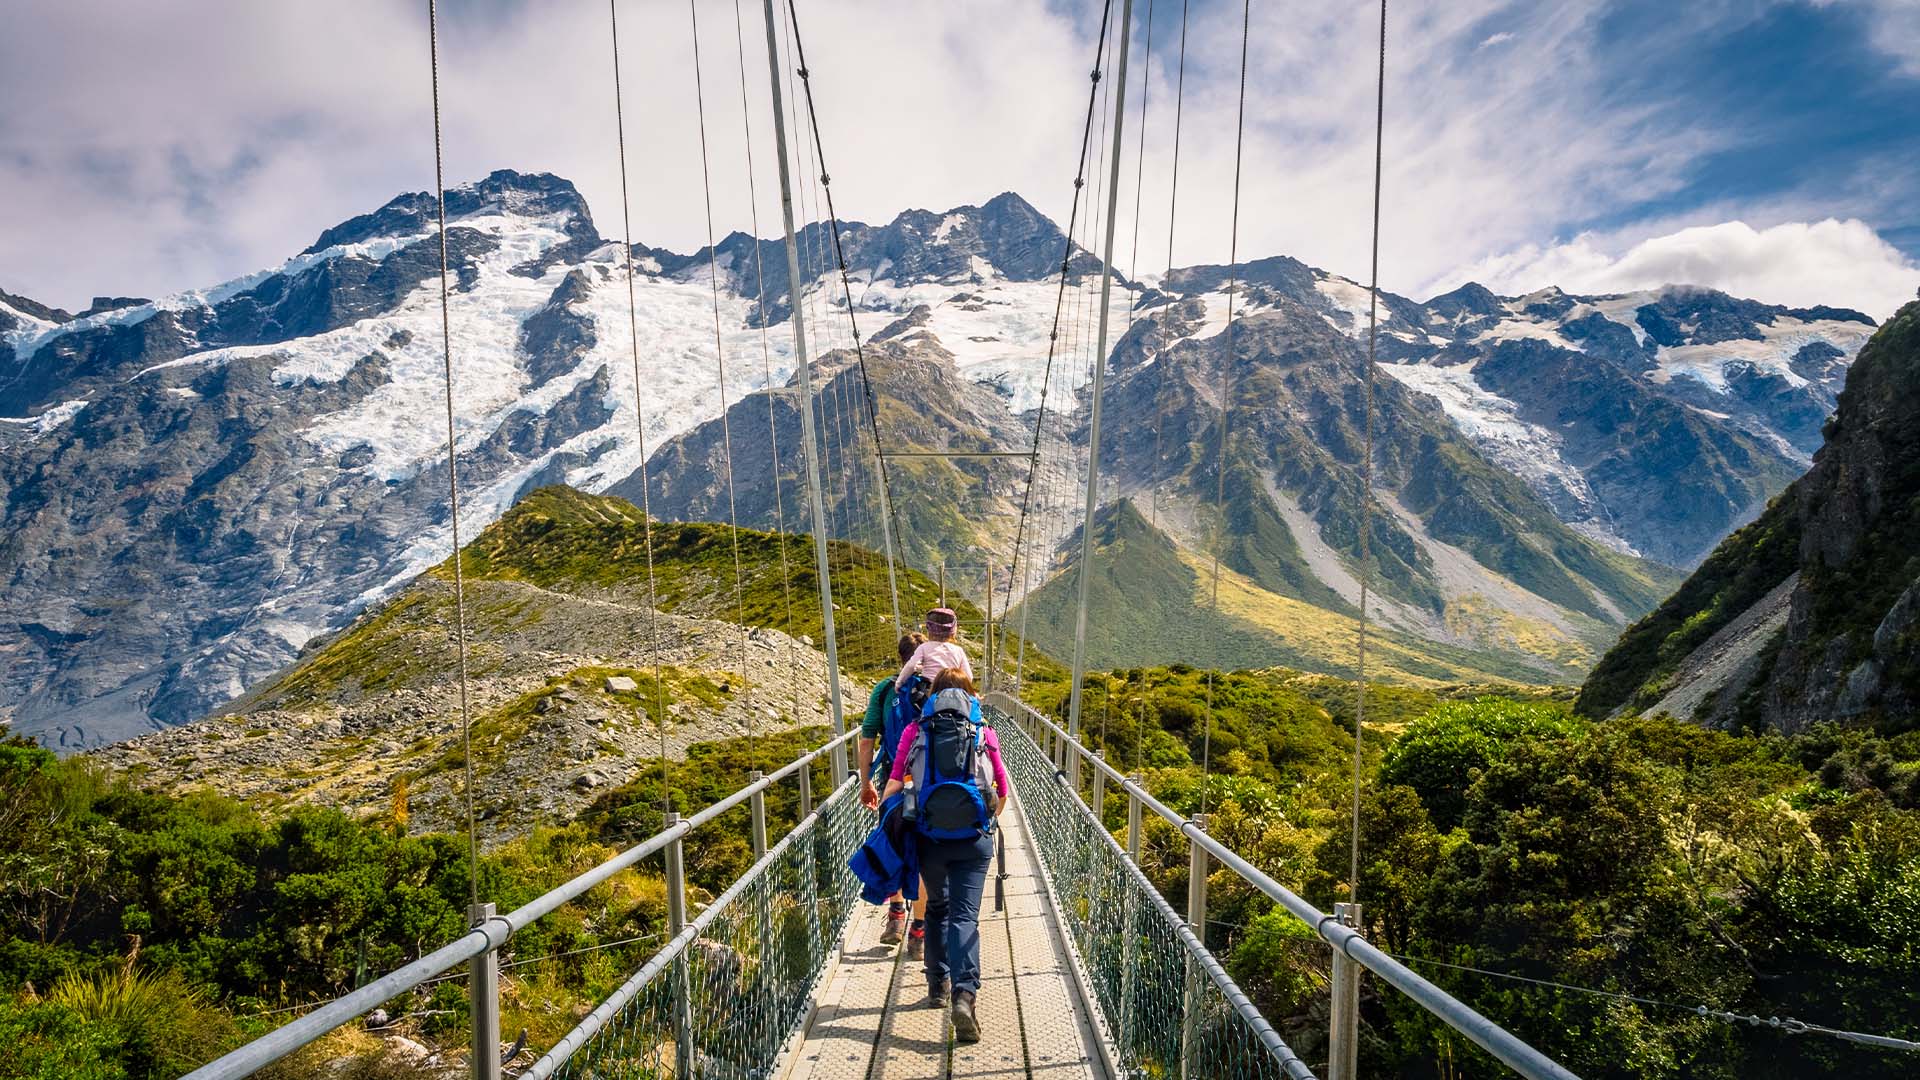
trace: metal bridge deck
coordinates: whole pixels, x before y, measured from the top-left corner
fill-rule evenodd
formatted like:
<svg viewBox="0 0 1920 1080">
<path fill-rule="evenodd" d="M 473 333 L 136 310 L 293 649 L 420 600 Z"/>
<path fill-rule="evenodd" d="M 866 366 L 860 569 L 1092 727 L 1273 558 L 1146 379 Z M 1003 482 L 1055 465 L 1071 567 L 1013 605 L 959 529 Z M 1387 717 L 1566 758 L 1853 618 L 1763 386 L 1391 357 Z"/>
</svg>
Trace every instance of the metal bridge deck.
<svg viewBox="0 0 1920 1080">
<path fill-rule="evenodd" d="M 1094 1080 L 1109 1075 L 1095 1028 L 1038 866 L 1018 798 L 1001 818 L 1007 853 L 1006 908 L 994 911 L 991 875 L 981 914 L 981 983 L 976 1010 L 982 1029 L 982 1040 L 972 1045 L 954 1042 L 948 1010 L 927 1008 L 925 980 L 918 962 L 904 960 L 904 949 L 877 944 L 884 922 L 884 907 L 865 906 L 849 922 L 835 966 L 822 985 L 811 1022 L 782 1075 L 789 1080 L 1017 1080 Z"/>
</svg>

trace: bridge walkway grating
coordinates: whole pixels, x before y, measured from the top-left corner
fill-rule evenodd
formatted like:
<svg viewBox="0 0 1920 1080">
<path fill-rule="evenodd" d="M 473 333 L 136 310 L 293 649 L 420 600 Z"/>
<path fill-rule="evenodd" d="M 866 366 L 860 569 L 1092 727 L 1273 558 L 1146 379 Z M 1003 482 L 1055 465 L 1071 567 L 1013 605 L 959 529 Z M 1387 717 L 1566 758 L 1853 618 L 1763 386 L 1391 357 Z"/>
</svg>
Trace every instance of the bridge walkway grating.
<svg viewBox="0 0 1920 1080">
<path fill-rule="evenodd" d="M 1099 1030 L 1086 1013 L 1088 1005 L 1039 869 L 1024 814 L 1016 797 L 1001 819 L 1008 864 L 1004 910 L 995 910 L 992 870 L 982 906 L 982 984 L 976 1005 L 983 1038 L 973 1045 L 955 1042 L 947 1010 L 926 1007 L 926 984 L 918 963 L 904 959 L 904 949 L 877 944 L 885 920 L 883 907 L 864 906 L 848 923 L 834 966 L 817 994 L 813 1016 L 781 1075 L 788 1080 L 1106 1080 Z"/>
</svg>

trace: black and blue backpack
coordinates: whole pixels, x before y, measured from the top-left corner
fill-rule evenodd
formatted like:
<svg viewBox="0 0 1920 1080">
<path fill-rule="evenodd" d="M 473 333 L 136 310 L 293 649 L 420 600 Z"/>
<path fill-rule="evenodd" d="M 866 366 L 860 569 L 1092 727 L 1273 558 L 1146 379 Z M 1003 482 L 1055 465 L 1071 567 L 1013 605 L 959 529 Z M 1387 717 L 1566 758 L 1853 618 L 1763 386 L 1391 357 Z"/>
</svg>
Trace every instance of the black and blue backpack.
<svg viewBox="0 0 1920 1080">
<path fill-rule="evenodd" d="M 931 693 L 932 682 L 917 672 L 908 677 L 907 683 L 894 692 L 885 714 L 882 741 L 876 757 L 876 766 L 882 769 L 881 776 L 885 776 L 907 726 L 920 718 L 922 710 Z"/>
<path fill-rule="evenodd" d="M 907 774 L 913 779 L 914 798 L 909 811 L 919 834 L 932 840 L 965 840 L 992 833 L 995 822 L 994 808 L 996 797 L 991 762 L 984 750 L 979 702 L 963 690 L 949 689 L 933 695 L 924 707 L 917 737 L 908 752 Z"/>
</svg>

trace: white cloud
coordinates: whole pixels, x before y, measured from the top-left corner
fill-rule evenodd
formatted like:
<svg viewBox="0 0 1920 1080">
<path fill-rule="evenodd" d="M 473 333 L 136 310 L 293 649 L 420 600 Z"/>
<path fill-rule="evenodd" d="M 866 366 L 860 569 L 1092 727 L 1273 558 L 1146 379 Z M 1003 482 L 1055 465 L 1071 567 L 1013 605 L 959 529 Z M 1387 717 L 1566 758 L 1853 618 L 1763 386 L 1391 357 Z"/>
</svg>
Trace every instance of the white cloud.
<svg viewBox="0 0 1920 1080">
<path fill-rule="evenodd" d="M 1478 48 L 1483 49 L 1496 46 L 1510 42 L 1515 39 L 1515 35 L 1509 32 L 1502 31 L 1490 35 L 1480 42 Z"/>
<path fill-rule="evenodd" d="M 1828 219 L 1816 222 L 1787 222 L 1758 230 L 1740 220 L 1693 227 L 1645 239 L 1617 253 L 1608 250 L 1606 241 L 1589 233 L 1550 247 L 1527 246 L 1480 260 L 1435 282 L 1438 290 L 1474 279 L 1503 294 L 1522 294 L 1553 283 L 1575 293 L 1619 293 L 1678 283 L 1713 287 L 1741 297 L 1794 306 L 1829 304 L 1854 307 L 1883 320 L 1920 289 L 1920 268 L 1861 221 Z"/>
<path fill-rule="evenodd" d="M 275 264 L 338 221 L 433 182 L 423 3 L 379 0 L 349 5 L 261 4 L 247 0 L 161 0 L 112 8 L 54 0 L 12 0 L 1 45 L 0 182 L 9 221 L 0 232 L 0 287 L 71 307 L 98 293 L 157 295 Z M 1386 286 L 1407 293 L 1463 264 L 1565 231 L 1566 222 L 1604 220 L 1683 189 L 1699 157 L 1748 136 L 1699 118 L 1622 106 L 1614 97 L 1619 74 L 1596 58 L 1605 1 L 1461 0 L 1395 10 L 1389 48 L 1382 274 Z M 811 0 L 800 7 L 840 213 L 875 222 L 911 206 L 941 209 L 1015 189 L 1064 224 L 1079 141 L 1096 9 L 1019 1 Z M 1373 9 L 1290 0 L 1255 4 L 1239 252 L 1245 257 L 1282 253 L 1358 278 L 1368 268 L 1377 19 Z M 606 9 L 594 4 L 516 4 L 443 4 L 441 64 L 449 183 L 505 167 L 562 174 L 580 185 L 604 234 L 621 231 Z M 635 238 L 688 251 L 705 242 L 687 10 L 627 1 L 620 8 Z M 1221 0 L 1192 5 L 1173 259 L 1182 265 L 1228 258 L 1240 6 Z M 1152 55 L 1143 193 L 1133 186 L 1143 39 L 1136 31 L 1120 198 L 1122 251 L 1132 252 L 1137 194 L 1139 270 L 1157 273 L 1167 260 L 1175 24 L 1161 22 Z M 733 2 L 699 0 L 717 230 L 749 227 Z M 777 231 L 760 5 L 741 0 L 761 231 Z M 1866 212 L 1829 203 L 1795 217 Z M 1522 45 L 1481 49 L 1510 34 Z M 1097 215 L 1082 209 L 1083 239 Z"/>
<path fill-rule="evenodd" d="M 335 223 L 434 182 L 424 3 L 377 0 L 347 5 L 261 4 L 246 0 L 166 0 L 107 8 L 58 0 L 15 0 L 0 44 L 0 184 L 8 225 L 0 231 L 0 286 L 70 308 L 98 292 L 151 295 L 197 286 L 277 263 Z M 817 0 L 800 7 L 841 214 L 883 221 L 907 206 L 948 207 L 1014 189 L 1037 196 L 1069 190 L 1072 152 L 1064 147 L 1082 107 L 1088 49 L 1067 17 L 1025 0 L 984 0 L 964 6 L 929 0 L 878 7 L 860 0 Z M 442 4 L 440 69 L 449 185 L 501 168 L 560 173 L 580 186 L 604 234 L 622 231 L 607 5 L 571 4 Z M 619 6 L 634 237 L 688 251 L 706 242 L 688 6 L 627 2 Z M 700 0 L 699 15 L 717 231 L 750 226 L 734 2 Z M 752 102 L 761 233 L 777 232 L 765 33 L 757 0 L 739 0 L 747 91 Z"/>
<path fill-rule="evenodd" d="M 1843 7 L 1863 13 L 1870 28 L 1868 39 L 1871 45 L 1895 62 L 1897 70 L 1908 76 L 1920 79 L 1920 0 L 1811 0 L 1818 7 Z"/>
</svg>

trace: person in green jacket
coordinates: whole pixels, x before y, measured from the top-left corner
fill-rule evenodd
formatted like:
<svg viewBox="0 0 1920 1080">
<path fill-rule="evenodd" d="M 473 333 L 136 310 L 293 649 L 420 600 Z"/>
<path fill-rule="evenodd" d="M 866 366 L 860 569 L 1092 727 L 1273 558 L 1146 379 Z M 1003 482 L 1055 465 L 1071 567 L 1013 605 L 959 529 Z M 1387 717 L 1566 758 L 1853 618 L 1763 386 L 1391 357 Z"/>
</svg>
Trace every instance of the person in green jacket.
<svg viewBox="0 0 1920 1080">
<path fill-rule="evenodd" d="M 870 694 L 857 743 L 857 774 L 861 779 L 860 800 L 867 808 L 877 810 L 880 800 L 874 777 L 885 775 L 895 747 L 882 745 L 887 715 L 894 705 L 895 683 L 891 675 L 874 686 Z M 887 921 L 880 939 L 882 944 L 896 944 L 907 937 L 909 959 L 920 959 L 924 946 L 924 921 L 926 896 L 924 888 L 915 903 L 912 932 L 907 932 L 904 900 L 898 892 L 890 897 Z M 906 663 L 926 639 L 923 634 L 916 632 L 901 636 L 898 645 L 899 662 Z"/>
</svg>

